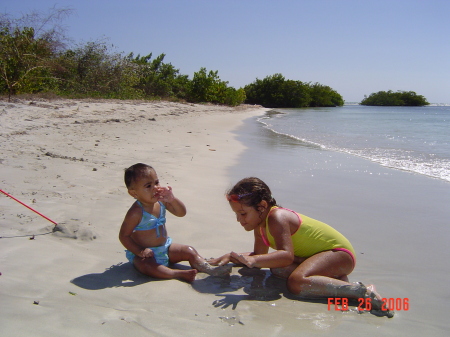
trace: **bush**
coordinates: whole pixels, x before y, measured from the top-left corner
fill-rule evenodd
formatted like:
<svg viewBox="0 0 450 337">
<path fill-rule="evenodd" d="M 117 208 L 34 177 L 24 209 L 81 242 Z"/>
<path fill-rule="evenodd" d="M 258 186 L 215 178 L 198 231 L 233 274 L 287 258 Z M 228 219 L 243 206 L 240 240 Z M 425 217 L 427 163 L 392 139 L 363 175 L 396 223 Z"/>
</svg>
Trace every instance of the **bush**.
<svg viewBox="0 0 450 337">
<path fill-rule="evenodd" d="M 225 104 L 235 106 L 244 102 L 245 98 L 245 93 L 243 89 L 235 89 L 226 85 L 229 83 L 221 80 L 218 75 L 218 71 L 211 71 L 207 72 L 206 68 L 202 68 L 197 72 L 195 72 L 192 80 L 190 83 L 187 96 L 187 100 L 191 102 L 209 102 L 219 104 Z"/>
<path fill-rule="evenodd" d="M 138 78 L 138 82 L 134 87 L 140 90 L 148 97 L 168 98 L 173 97 L 184 99 L 186 96 L 186 92 L 189 80 L 187 75 L 181 75 L 179 72 L 172 64 L 163 62 L 165 54 L 161 54 L 151 62 L 152 53 L 142 57 L 138 55 L 134 58 L 132 53 L 126 58 L 136 65 L 136 70 Z"/>
<path fill-rule="evenodd" d="M 329 107 L 342 106 L 344 103 L 342 96 L 328 86 L 326 86 L 316 83 L 310 87 L 311 102 L 310 105 L 312 107 Z"/>
<path fill-rule="evenodd" d="M 24 29 L 15 28 L 12 32 L 9 28 L 5 27 L 0 30 L 0 75 L 1 77 L 0 86 L 3 92 L 7 92 L 9 96 L 20 93 L 31 92 L 37 92 L 48 86 L 51 81 L 48 75 L 47 60 L 51 54 L 50 46 L 44 39 L 35 39 L 35 33 L 33 28 L 22 28 Z"/>
<path fill-rule="evenodd" d="M 137 67 L 128 60 L 119 54 L 109 53 L 107 45 L 103 42 L 90 42 L 75 49 L 65 51 L 58 56 L 54 58 L 52 70 L 54 77 L 58 79 L 57 91 L 65 95 L 93 97 L 116 98 L 139 98 L 144 96 L 141 90 L 135 87 L 139 80 L 137 73 Z"/>
<path fill-rule="evenodd" d="M 344 103 L 342 96 L 328 86 L 324 86 L 318 83 L 313 85 L 299 81 L 290 80 L 286 80 L 282 74 L 275 74 L 262 79 L 264 80 L 257 79 L 252 83 L 244 87 L 247 96 L 246 103 L 253 104 L 259 104 L 265 107 L 272 108 L 298 108 L 307 107 L 330 106 L 342 106 Z"/>
<path fill-rule="evenodd" d="M 376 93 L 372 93 L 369 97 L 365 96 L 365 97 L 360 103 L 361 105 L 374 106 L 423 106 L 429 104 L 425 98 L 421 95 L 417 95 L 414 91 L 400 91 L 394 92 L 391 90 L 387 91 L 380 91 Z"/>
</svg>

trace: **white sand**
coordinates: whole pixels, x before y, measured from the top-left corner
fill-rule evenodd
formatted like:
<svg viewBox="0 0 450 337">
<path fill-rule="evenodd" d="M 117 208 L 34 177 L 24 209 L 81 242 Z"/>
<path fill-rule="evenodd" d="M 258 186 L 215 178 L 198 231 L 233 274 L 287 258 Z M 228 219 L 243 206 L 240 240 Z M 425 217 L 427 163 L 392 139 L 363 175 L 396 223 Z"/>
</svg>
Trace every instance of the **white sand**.
<svg viewBox="0 0 450 337">
<path fill-rule="evenodd" d="M 230 212 L 222 194 L 232 183 L 226 180 L 226 168 L 234 164 L 243 146 L 238 143 L 230 132 L 246 117 L 265 112 L 261 107 L 246 106 L 236 108 L 163 102 L 56 100 L 52 101 L 36 101 L 0 102 L 1 133 L 0 188 L 32 207 L 67 229 L 64 233 L 45 234 L 52 230 L 53 224 L 0 193 L 0 335 L 5 336 L 81 336 L 89 334 L 98 336 L 145 335 L 176 335 L 195 336 L 207 334 L 213 329 L 224 334 L 234 325 L 234 318 L 219 318 L 229 315 L 211 304 L 218 298 L 213 294 L 203 294 L 190 284 L 175 280 L 155 281 L 137 273 L 127 261 L 118 238 L 118 231 L 126 211 L 133 201 L 126 192 L 123 182 L 123 170 L 138 161 L 154 165 L 162 184 L 172 185 L 175 195 L 187 204 L 188 215 L 183 218 L 168 217 L 168 231 L 175 242 L 193 245 L 206 257 L 221 255 L 227 248 L 220 245 L 221 237 L 227 234 Z M 207 275 L 198 274 L 199 286 Z"/>
</svg>

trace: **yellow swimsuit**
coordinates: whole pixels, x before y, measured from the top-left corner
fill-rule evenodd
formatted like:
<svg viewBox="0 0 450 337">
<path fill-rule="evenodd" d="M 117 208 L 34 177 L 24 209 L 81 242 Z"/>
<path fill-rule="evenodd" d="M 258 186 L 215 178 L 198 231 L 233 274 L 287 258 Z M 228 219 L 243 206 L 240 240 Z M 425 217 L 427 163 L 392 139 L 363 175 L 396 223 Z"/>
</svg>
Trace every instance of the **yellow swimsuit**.
<svg viewBox="0 0 450 337">
<path fill-rule="evenodd" d="M 354 263 L 356 262 L 354 249 L 349 241 L 339 232 L 330 226 L 324 223 L 288 209 L 282 208 L 274 205 L 270 210 L 269 215 L 274 209 L 278 208 L 290 211 L 296 214 L 299 219 L 299 227 L 295 233 L 291 235 L 294 251 L 294 255 L 300 257 L 309 257 L 322 251 L 335 250 L 341 250 L 346 252 L 351 255 Z M 262 237 L 265 244 L 273 249 L 277 249 L 274 239 L 269 230 L 268 222 L 269 214 L 266 218 L 266 238 L 262 229 L 260 228 Z"/>
</svg>

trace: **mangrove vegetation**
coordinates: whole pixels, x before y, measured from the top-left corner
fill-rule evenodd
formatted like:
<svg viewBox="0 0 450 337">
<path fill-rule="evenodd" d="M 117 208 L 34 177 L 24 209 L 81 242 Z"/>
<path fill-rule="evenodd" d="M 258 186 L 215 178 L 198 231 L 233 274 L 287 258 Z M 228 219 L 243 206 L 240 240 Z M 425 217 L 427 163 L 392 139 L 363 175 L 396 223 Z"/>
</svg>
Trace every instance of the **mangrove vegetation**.
<svg viewBox="0 0 450 337">
<path fill-rule="evenodd" d="M 376 93 L 373 93 L 367 97 L 367 95 L 360 103 L 361 105 L 372 106 L 422 106 L 429 105 L 429 103 L 424 96 L 418 95 L 413 91 L 400 91 L 394 92 L 391 90 L 387 91 L 380 91 Z"/>
<path fill-rule="evenodd" d="M 161 99 L 179 100 L 197 103 L 204 102 L 234 106 L 244 103 L 257 104 L 267 107 L 300 107 L 341 106 L 344 102 L 342 96 L 329 87 L 318 83 L 308 83 L 292 80 L 287 80 L 280 74 L 271 75 L 261 80 L 257 79 L 243 88 L 235 89 L 220 78 L 217 71 L 200 68 L 191 79 L 170 63 L 165 62 L 165 53 L 154 57 L 151 53 L 142 56 L 131 53 L 126 54 L 112 51 L 113 47 L 104 41 L 95 41 L 67 46 L 70 39 L 66 37 L 61 21 L 71 13 L 71 9 L 61 9 L 53 8 L 46 14 L 32 12 L 17 19 L 5 14 L 0 14 L 0 93 L 9 97 L 19 94 L 47 93 L 67 98 Z"/>
</svg>

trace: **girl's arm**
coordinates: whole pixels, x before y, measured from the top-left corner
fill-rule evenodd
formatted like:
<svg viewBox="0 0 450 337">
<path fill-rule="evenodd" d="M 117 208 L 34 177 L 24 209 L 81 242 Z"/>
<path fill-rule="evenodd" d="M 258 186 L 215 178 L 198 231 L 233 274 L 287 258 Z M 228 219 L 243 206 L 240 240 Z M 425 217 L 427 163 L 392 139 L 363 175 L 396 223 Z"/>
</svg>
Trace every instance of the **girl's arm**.
<svg viewBox="0 0 450 337">
<path fill-rule="evenodd" d="M 216 266 L 220 266 L 228 264 L 229 262 L 237 264 L 242 264 L 241 262 L 231 256 L 232 253 L 233 255 L 233 252 L 222 255 L 218 258 L 215 258 L 207 259 L 207 262 L 212 265 Z M 251 253 L 241 253 L 244 255 L 249 255 L 253 253 Z"/>
<path fill-rule="evenodd" d="M 258 255 L 267 254 L 269 250 L 269 248 L 264 242 L 263 237 L 262 237 L 260 228 L 258 227 L 253 231 L 254 233 L 254 250 L 252 255 Z"/>
<path fill-rule="evenodd" d="M 263 240 L 260 234 L 259 230 L 255 230 L 254 233 L 255 238 L 254 247 L 254 252 L 238 253 L 240 254 L 234 252 L 228 253 L 218 258 L 213 259 L 209 259 L 208 262 L 213 265 L 220 265 L 218 266 L 224 265 L 230 262 L 236 264 L 241 264 L 247 265 L 239 259 L 240 256 L 247 257 L 262 254 L 267 254 L 269 247 L 265 245 Z"/>
<path fill-rule="evenodd" d="M 250 255 L 231 253 L 231 257 L 246 265 L 247 267 L 268 268 L 276 268 L 289 266 L 294 260 L 294 256 L 290 229 L 289 224 L 289 218 L 284 214 L 278 211 L 274 211 L 269 216 L 269 229 L 274 239 L 277 249 L 277 250 L 268 254 L 268 248 L 265 244 L 262 238 L 259 227 L 254 230 L 255 242 L 254 254 Z"/>
<path fill-rule="evenodd" d="M 176 216 L 181 217 L 185 216 L 187 211 L 185 206 L 184 203 L 173 195 L 172 188 L 169 186 L 165 187 L 163 187 L 159 188 L 158 192 L 159 196 L 159 200 L 163 202 L 166 207 L 168 211 Z"/>
</svg>

